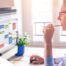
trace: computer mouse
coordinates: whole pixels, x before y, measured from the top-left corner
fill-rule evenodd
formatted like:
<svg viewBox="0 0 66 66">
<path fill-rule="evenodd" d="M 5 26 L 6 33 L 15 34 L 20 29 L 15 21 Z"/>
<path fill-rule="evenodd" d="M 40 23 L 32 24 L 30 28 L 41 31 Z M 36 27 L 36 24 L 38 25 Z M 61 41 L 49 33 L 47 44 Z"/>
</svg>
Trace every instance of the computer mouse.
<svg viewBox="0 0 66 66">
<path fill-rule="evenodd" d="M 44 59 L 41 57 L 37 55 L 33 55 L 31 56 L 30 57 L 30 64 L 44 64 Z"/>
</svg>

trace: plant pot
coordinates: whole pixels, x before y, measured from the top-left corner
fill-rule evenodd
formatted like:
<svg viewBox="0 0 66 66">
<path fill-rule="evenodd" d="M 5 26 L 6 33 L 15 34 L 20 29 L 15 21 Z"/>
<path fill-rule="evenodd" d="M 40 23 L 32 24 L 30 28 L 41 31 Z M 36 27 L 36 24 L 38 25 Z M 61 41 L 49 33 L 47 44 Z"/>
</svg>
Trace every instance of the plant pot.
<svg viewBox="0 0 66 66">
<path fill-rule="evenodd" d="M 23 56 L 24 52 L 24 46 L 17 46 L 18 48 L 17 47 L 17 52 L 15 56 Z"/>
</svg>

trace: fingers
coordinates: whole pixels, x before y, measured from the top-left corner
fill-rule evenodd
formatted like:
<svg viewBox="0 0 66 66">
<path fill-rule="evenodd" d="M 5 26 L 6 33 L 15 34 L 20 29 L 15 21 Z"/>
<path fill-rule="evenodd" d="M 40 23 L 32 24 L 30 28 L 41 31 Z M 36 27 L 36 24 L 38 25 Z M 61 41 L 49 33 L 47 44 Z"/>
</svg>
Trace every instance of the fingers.
<svg viewBox="0 0 66 66">
<path fill-rule="evenodd" d="M 44 37 L 43 35 L 45 42 L 51 42 L 52 40 L 52 39 L 54 32 L 54 26 L 52 24 L 48 24 L 45 28 L 44 26 L 43 33 Z"/>
<path fill-rule="evenodd" d="M 46 25 L 48 26 L 44 26 L 43 31 L 43 33 L 49 30 L 54 31 L 54 26 L 51 24 Z"/>
<path fill-rule="evenodd" d="M 54 26 L 51 24 L 49 24 L 44 28 L 49 29 L 54 29 Z"/>
</svg>

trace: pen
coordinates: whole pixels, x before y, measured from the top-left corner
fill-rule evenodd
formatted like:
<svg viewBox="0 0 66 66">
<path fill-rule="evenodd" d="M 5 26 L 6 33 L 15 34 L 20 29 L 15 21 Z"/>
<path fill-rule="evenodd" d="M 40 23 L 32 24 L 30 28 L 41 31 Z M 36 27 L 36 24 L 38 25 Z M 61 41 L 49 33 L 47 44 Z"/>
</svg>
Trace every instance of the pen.
<svg viewBox="0 0 66 66">
<path fill-rule="evenodd" d="M 62 25 L 60 25 L 54 25 L 54 27 L 58 27 Z"/>
</svg>

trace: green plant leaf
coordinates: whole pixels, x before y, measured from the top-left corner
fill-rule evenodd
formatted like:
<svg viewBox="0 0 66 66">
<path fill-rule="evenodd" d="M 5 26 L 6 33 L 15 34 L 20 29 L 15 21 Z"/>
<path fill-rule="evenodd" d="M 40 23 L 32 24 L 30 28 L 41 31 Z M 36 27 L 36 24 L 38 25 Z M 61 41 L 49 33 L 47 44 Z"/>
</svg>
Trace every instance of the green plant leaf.
<svg viewBox="0 0 66 66">
<path fill-rule="evenodd" d="M 22 46 L 23 45 L 27 46 L 31 43 L 28 41 L 29 36 L 25 35 L 24 36 L 20 36 L 18 39 L 18 43 L 17 44 L 18 46 Z"/>
</svg>

